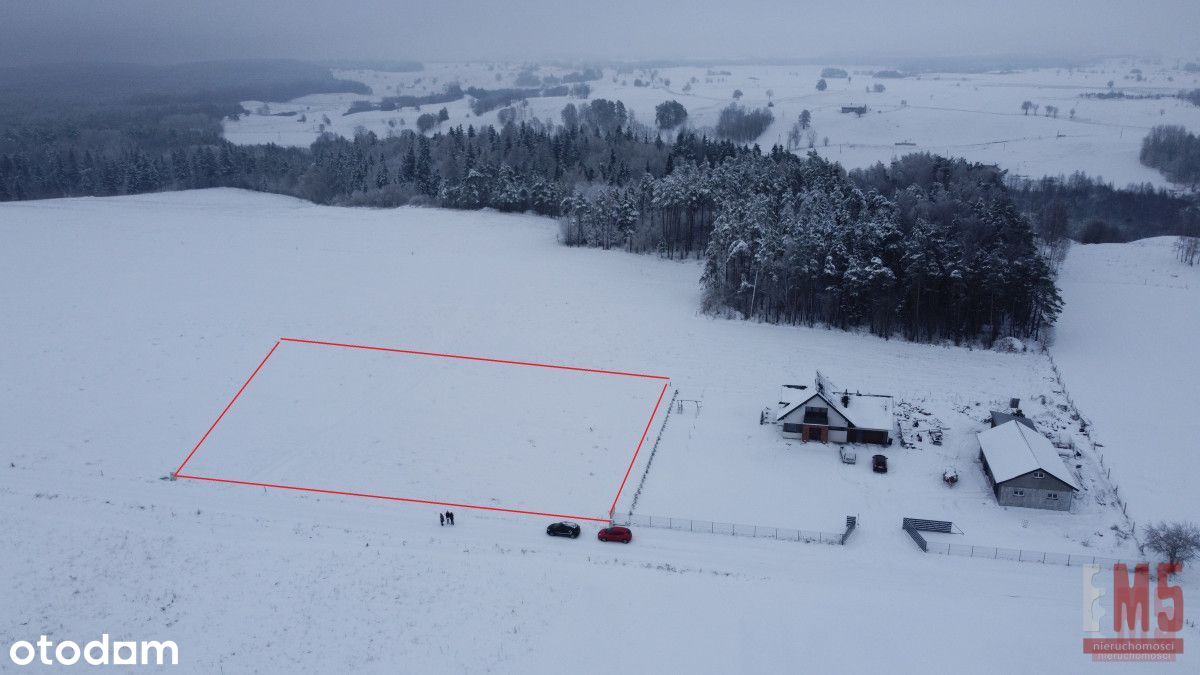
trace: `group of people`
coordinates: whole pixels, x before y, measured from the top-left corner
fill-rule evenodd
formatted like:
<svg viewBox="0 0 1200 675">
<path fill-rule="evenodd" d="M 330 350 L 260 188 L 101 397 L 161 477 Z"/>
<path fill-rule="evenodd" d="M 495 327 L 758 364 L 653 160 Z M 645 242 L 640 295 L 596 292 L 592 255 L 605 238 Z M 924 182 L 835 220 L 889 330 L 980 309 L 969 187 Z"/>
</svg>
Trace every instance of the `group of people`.
<svg viewBox="0 0 1200 675">
<path fill-rule="evenodd" d="M 443 513 L 439 513 L 439 519 L 440 525 L 444 526 L 448 525 L 452 526 L 455 524 L 454 519 L 454 515 L 452 511 L 447 511 Z"/>
</svg>

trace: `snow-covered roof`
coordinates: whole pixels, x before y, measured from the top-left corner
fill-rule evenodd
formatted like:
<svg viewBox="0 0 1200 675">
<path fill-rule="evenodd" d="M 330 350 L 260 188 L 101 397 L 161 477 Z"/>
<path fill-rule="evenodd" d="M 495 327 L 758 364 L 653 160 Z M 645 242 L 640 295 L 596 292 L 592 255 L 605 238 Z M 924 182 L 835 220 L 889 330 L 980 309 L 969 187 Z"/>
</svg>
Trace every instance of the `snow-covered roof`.
<svg viewBox="0 0 1200 675">
<path fill-rule="evenodd" d="M 1077 490 L 1081 488 L 1063 462 L 1048 439 L 1014 420 L 976 434 L 995 482 L 1003 482 L 1040 469 Z"/>
<path fill-rule="evenodd" d="M 998 411 L 991 411 L 991 423 L 993 427 L 998 426 L 1009 421 L 1016 421 L 1022 424 L 1028 428 L 1036 431 L 1036 428 L 1032 421 L 1025 417 Z"/>
<path fill-rule="evenodd" d="M 815 391 L 807 385 L 781 385 L 779 401 L 780 405 L 788 405 L 797 402 L 798 399 L 808 400 Z"/>
<path fill-rule="evenodd" d="M 776 414 L 775 421 L 778 422 L 782 420 L 787 416 L 812 399 L 820 395 L 815 392 L 810 392 L 807 397 L 790 403 L 780 402 L 784 404 Z"/>
<path fill-rule="evenodd" d="M 841 405 L 842 395 L 836 393 L 833 397 L 840 412 L 858 428 L 891 430 L 894 425 L 893 399 L 888 396 L 846 394 L 848 405 Z"/>
<path fill-rule="evenodd" d="M 792 401 L 782 400 L 786 405 L 780 409 L 776 416 L 777 422 L 818 396 L 855 427 L 863 429 L 891 430 L 894 424 L 894 420 L 891 397 L 854 394 L 835 394 L 828 397 L 812 389 L 794 389 L 785 387 L 781 393 L 782 398 L 790 392 L 797 394 Z M 847 396 L 848 405 L 842 406 L 841 401 L 843 395 Z"/>
</svg>

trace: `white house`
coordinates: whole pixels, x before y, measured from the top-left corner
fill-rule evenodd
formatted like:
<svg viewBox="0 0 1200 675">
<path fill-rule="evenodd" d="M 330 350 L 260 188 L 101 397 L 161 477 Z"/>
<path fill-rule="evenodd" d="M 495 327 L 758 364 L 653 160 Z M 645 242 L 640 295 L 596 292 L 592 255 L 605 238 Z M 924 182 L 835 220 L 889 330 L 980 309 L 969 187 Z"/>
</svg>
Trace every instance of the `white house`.
<svg viewBox="0 0 1200 675">
<path fill-rule="evenodd" d="M 872 395 L 844 392 L 827 392 L 825 387 L 810 388 L 802 385 L 785 385 L 781 390 L 779 407 L 774 420 L 780 426 L 783 437 L 812 441 L 843 443 L 864 443 L 890 445 L 894 428 L 893 400 L 890 396 Z"/>
</svg>

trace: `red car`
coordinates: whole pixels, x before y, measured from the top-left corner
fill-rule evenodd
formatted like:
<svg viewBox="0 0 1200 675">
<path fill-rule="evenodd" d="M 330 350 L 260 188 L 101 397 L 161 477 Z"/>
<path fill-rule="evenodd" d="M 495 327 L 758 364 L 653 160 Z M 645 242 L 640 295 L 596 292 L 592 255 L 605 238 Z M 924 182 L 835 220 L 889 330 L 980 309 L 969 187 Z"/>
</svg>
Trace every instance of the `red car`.
<svg viewBox="0 0 1200 675">
<path fill-rule="evenodd" d="M 598 535 L 598 540 L 606 542 L 614 542 L 629 543 L 632 538 L 632 533 L 630 529 L 620 526 L 611 526 L 599 530 Z"/>
</svg>

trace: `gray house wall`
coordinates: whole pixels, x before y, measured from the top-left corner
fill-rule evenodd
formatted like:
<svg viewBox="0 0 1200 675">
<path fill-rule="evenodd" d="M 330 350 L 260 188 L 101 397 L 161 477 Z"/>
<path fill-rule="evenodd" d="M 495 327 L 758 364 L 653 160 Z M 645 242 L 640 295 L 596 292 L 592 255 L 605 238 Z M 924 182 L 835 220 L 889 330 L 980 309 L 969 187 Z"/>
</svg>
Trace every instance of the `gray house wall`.
<svg viewBox="0 0 1200 675">
<path fill-rule="evenodd" d="M 1074 497 L 1074 490 L 1070 486 L 1049 474 L 1044 472 L 1044 478 L 1035 478 L 1032 472 L 995 485 L 995 491 L 998 503 L 1005 506 L 1011 506 L 1052 510 L 1069 511 Z M 1049 495 L 1057 495 L 1057 499 L 1052 499 Z M 1024 494 L 1016 494 L 1019 490 Z"/>
</svg>

